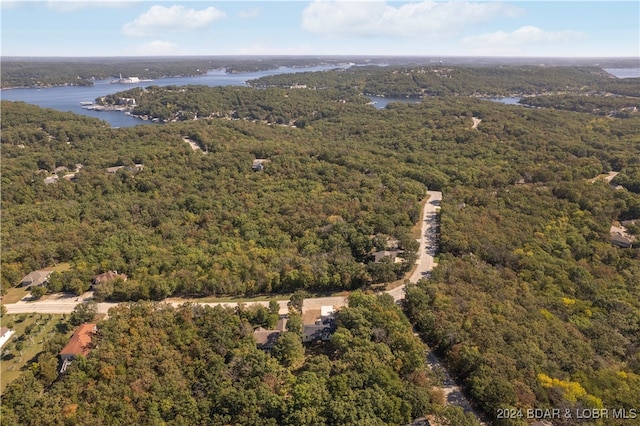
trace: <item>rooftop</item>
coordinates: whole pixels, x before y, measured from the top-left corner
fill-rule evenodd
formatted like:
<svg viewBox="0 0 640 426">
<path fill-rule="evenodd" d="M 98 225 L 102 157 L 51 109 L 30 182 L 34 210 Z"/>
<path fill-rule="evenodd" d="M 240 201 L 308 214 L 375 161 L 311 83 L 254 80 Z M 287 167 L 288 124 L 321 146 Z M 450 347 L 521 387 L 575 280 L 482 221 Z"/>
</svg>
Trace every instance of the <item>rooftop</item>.
<svg viewBox="0 0 640 426">
<path fill-rule="evenodd" d="M 37 270 L 39 271 L 34 271 L 23 277 L 20 283 L 21 286 L 40 285 L 44 284 L 47 280 L 53 271 L 49 270 Z"/>
<path fill-rule="evenodd" d="M 97 332 L 96 324 L 91 323 L 87 323 L 81 325 L 74 333 L 65 347 L 61 350 L 59 354 L 61 357 L 65 357 L 81 355 L 87 356 L 91 349 L 90 345 L 93 335 Z"/>
</svg>

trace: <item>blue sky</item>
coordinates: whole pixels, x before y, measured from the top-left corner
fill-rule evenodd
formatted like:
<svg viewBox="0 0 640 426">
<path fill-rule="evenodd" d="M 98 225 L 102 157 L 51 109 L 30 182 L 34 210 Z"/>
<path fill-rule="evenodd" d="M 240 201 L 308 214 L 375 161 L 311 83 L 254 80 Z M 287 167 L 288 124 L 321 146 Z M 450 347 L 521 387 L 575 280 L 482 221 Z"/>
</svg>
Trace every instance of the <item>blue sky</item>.
<svg viewBox="0 0 640 426">
<path fill-rule="evenodd" d="M 1 55 L 6 56 L 139 56 L 206 55 L 394 55 L 451 56 L 640 57 L 640 5 L 639 1 L 505 1 L 421 0 L 407 1 L 373 0 L 247 1 L 72 1 L 23 1 L 1 0 Z"/>
</svg>

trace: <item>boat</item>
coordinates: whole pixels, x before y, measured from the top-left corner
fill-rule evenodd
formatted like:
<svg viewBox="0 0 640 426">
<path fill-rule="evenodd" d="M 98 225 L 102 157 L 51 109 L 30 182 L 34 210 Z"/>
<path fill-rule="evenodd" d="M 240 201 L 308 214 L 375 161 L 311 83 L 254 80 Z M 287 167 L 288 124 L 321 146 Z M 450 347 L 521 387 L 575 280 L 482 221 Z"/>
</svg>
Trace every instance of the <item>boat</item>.
<svg viewBox="0 0 640 426">
<path fill-rule="evenodd" d="M 139 83 L 142 81 L 137 77 L 127 77 L 123 78 L 121 74 L 120 74 L 118 79 L 111 81 L 111 84 L 134 84 Z"/>
</svg>

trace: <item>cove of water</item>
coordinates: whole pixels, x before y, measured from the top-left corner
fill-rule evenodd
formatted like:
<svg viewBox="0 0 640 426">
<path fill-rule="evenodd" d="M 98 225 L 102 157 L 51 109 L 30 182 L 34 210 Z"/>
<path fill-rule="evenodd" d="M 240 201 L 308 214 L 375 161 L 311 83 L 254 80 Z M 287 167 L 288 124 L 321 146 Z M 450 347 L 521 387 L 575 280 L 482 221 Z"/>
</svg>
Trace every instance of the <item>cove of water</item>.
<svg viewBox="0 0 640 426">
<path fill-rule="evenodd" d="M 611 68 L 603 70 L 617 78 L 640 78 L 640 68 Z"/>
<path fill-rule="evenodd" d="M 518 102 L 523 98 L 519 97 L 499 97 L 495 98 L 482 98 L 485 100 L 501 103 L 509 105 L 517 105 L 521 106 L 523 105 Z"/>
<path fill-rule="evenodd" d="M 111 84 L 112 79 L 95 81 L 93 86 L 69 86 L 46 88 L 25 88 L 5 89 L 0 92 L 0 99 L 11 101 L 20 101 L 65 112 L 71 112 L 100 119 L 107 122 L 113 127 L 129 127 L 144 124 L 151 124 L 151 122 L 138 119 L 117 111 L 93 111 L 82 108 L 80 102 L 93 102 L 96 98 L 137 87 L 160 86 L 177 85 L 175 86 L 192 85 L 219 86 L 247 86 L 247 81 L 265 76 L 289 73 L 295 73 L 326 70 L 339 68 L 335 66 L 316 66 L 318 67 L 298 68 L 281 67 L 277 69 L 248 73 L 227 73 L 223 70 L 213 70 L 202 76 L 164 78 L 151 81 L 143 81 L 133 84 Z"/>
<path fill-rule="evenodd" d="M 371 96 L 367 96 L 373 103 L 376 108 L 381 109 L 385 108 L 388 104 L 393 102 L 412 103 L 419 103 L 423 100 L 419 98 L 393 97 L 385 97 Z"/>
</svg>

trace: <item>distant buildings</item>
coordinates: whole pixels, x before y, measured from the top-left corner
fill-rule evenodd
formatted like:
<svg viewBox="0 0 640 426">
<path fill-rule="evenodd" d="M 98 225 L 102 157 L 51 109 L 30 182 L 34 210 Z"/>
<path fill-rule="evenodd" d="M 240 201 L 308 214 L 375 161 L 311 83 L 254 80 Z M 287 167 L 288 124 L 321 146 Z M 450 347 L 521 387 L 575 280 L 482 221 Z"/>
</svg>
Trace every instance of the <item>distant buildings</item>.
<svg viewBox="0 0 640 426">
<path fill-rule="evenodd" d="M 116 174 L 119 170 L 123 169 L 126 171 L 132 172 L 136 172 L 140 171 L 144 169 L 144 165 L 138 163 L 131 166 L 116 166 L 107 168 L 106 171 L 111 174 Z"/>
<path fill-rule="evenodd" d="M 400 263 L 404 261 L 404 259 L 399 257 L 398 258 L 399 254 L 403 253 L 403 250 L 396 250 L 388 251 L 379 251 L 372 253 L 375 263 L 381 263 L 385 258 L 389 258 L 392 263 Z"/>
<path fill-rule="evenodd" d="M 637 241 L 636 237 L 629 234 L 623 223 L 620 227 L 615 226 L 611 226 L 610 230 L 611 238 L 611 244 L 618 247 L 623 248 L 632 248 Z M 634 224 L 634 221 L 624 221 L 628 224 Z"/>
<path fill-rule="evenodd" d="M 307 316 L 307 323 L 303 323 L 302 342 L 305 343 L 320 341 L 328 341 L 336 329 L 335 314 L 334 306 L 321 306 L 320 313 L 315 309 L 316 314 Z M 253 336 L 258 348 L 267 351 L 272 351 L 281 334 L 285 332 L 287 319 L 282 317 L 278 322 L 275 330 L 269 330 L 259 327 L 253 331 Z M 313 320 L 309 320 L 312 316 Z"/>
</svg>

